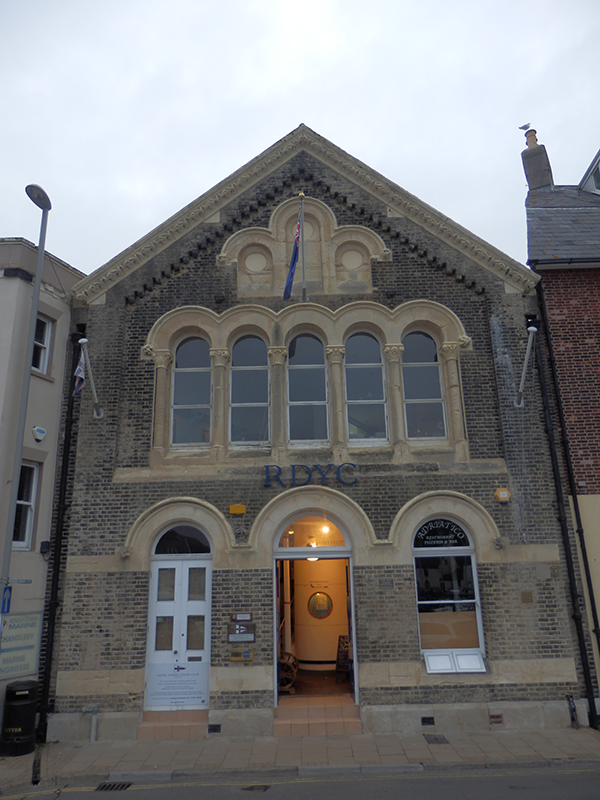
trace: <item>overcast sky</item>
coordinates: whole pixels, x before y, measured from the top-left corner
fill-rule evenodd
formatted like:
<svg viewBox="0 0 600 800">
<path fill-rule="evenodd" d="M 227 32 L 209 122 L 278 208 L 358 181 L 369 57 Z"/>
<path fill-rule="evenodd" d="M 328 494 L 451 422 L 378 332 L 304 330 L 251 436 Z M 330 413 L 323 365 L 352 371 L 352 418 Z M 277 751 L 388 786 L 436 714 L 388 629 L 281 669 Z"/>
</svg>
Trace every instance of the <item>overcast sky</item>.
<svg viewBox="0 0 600 800">
<path fill-rule="evenodd" d="M 40 213 L 23 192 L 28 182 L 42 184 L 52 200 L 46 248 L 86 274 L 96 269 L 302 123 L 524 264 L 526 260 L 525 183 L 520 154 L 526 143 L 518 126 L 530 121 L 549 153 L 556 183 L 577 184 L 600 147 L 600 0 L 232 0 L 220 3 L 191 0 L 0 0 L 0 87 L 2 102 L 0 133 L 0 236 L 38 240 Z"/>
</svg>

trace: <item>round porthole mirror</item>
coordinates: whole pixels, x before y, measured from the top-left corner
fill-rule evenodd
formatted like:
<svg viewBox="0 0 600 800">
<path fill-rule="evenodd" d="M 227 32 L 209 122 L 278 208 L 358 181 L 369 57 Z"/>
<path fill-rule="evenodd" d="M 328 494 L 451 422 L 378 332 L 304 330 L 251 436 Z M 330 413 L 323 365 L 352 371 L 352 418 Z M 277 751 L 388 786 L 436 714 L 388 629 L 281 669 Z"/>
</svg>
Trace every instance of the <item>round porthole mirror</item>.
<svg viewBox="0 0 600 800">
<path fill-rule="evenodd" d="M 308 609 L 310 614 L 317 619 L 324 619 L 330 615 L 333 608 L 333 604 L 330 596 L 323 592 L 317 592 L 312 594 L 308 602 Z"/>
</svg>

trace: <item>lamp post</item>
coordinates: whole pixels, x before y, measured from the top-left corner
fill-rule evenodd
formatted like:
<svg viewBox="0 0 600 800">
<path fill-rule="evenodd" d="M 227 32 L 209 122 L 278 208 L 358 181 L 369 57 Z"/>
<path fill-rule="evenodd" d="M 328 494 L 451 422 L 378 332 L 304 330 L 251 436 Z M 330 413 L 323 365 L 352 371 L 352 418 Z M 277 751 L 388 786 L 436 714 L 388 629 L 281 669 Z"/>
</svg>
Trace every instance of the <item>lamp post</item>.
<svg viewBox="0 0 600 800">
<path fill-rule="evenodd" d="M 14 459 L 3 560 L 0 576 L 0 585 L 5 587 L 9 582 L 9 576 L 17 502 L 20 479 L 24 433 L 25 429 L 29 391 L 40 290 L 43 268 L 46 232 L 48 213 L 51 208 L 51 202 L 45 191 L 39 186 L 31 184 L 27 186 L 25 190 L 31 201 L 42 210 L 42 216 L 38 250 L 36 271 L 31 306 L 28 336 L 25 355 L 20 402 L 19 418 L 15 443 Z"/>
</svg>

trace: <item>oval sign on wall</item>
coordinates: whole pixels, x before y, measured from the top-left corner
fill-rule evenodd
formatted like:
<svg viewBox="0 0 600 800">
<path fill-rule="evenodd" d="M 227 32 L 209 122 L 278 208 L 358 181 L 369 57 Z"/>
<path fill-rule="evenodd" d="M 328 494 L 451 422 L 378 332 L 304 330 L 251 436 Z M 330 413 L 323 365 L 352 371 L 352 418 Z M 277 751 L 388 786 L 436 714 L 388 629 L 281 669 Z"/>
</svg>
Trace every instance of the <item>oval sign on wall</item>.
<svg viewBox="0 0 600 800">
<path fill-rule="evenodd" d="M 316 592 L 309 598 L 308 607 L 310 614 L 314 617 L 322 619 L 326 618 L 331 613 L 333 605 L 330 596 L 323 592 Z"/>
</svg>

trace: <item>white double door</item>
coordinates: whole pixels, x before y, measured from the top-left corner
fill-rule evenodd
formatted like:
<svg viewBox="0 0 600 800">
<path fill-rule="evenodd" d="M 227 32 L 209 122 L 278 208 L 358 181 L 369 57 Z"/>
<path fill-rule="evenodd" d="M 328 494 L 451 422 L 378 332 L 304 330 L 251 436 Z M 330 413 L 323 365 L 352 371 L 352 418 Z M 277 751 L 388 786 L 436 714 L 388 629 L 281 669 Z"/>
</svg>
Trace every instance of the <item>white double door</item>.
<svg viewBox="0 0 600 800">
<path fill-rule="evenodd" d="M 146 677 L 145 708 L 149 710 L 175 710 L 208 708 L 209 699 L 211 564 L 211 560 L 163 558 L 152 562 L 150 588 L 148 643 Z"/>
</svg>

